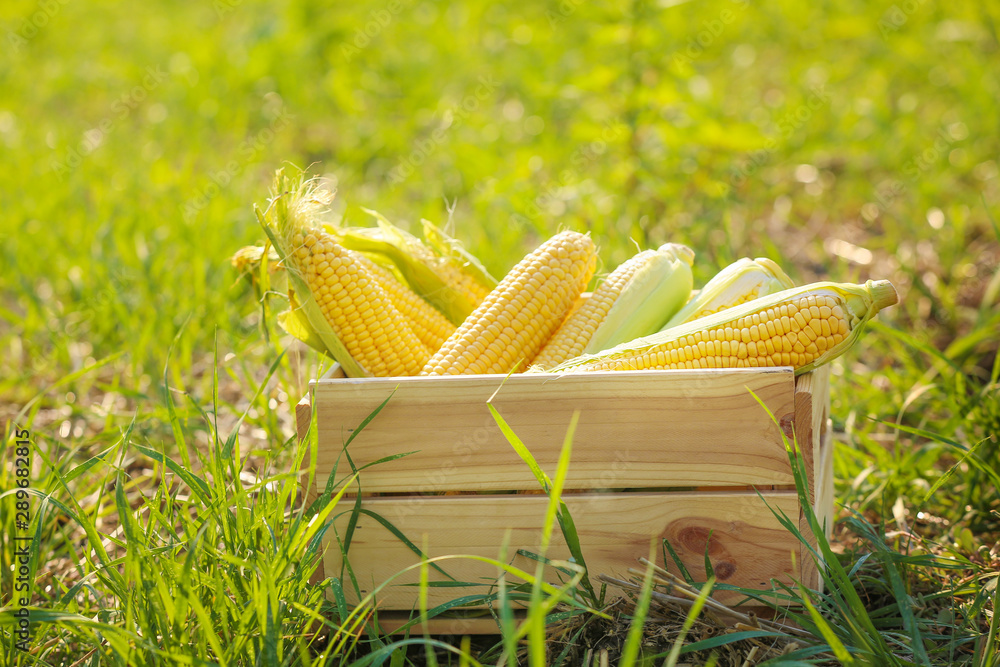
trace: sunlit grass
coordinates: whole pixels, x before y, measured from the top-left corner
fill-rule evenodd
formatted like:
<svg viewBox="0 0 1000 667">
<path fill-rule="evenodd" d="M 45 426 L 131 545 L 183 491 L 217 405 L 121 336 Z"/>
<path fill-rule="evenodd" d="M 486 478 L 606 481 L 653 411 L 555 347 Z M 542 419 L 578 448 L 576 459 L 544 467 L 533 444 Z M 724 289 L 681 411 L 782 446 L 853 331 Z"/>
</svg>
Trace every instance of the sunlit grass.
<svg viewBox="0 0 1000 667">
<path fill-rule="evenodd" d="M 151 664 L 190 659 L 234 663 L 330 664 L 382 653 L 398 665 L 418 659 L 386 638 L 359 638 L 352 617 L 306 576 L 322 526 L 307 519 L 291 471 L 311 453 L 294 439 L 292 407 L 326 363 L 289 341 L 227 260 L 238 247 L 263 239 L 250 205 L 263 200 L 274 169 L 286 161 L 330 178 L 337 187 L 336 214 L 366 224 L 362 207 L 375 208 L 401 224 L 451 221 L 455 234 L 498 276 L 539 241 L 561 227 L 592 231 L 606 272 L 641 246 L 680 241 L 696 249 L 696 283 L 739 256 L 769 256 L 796 280 L 890 278 L 902 297 L 832 369 L 838 520 L 829 556 L 847 573 L 821 596 L 806 593 L 823 622 L 801 610 L 818 642 L 825 622 L 846 650 L 890 651 L 913 663 L 997 665 L 996 576 L 1000 563 L 1000 441 L 1000 240 L 994 220 L 1000 204 L 1000 140 L 995 127 L 1000 16 L 990 3 L 701 3 L 401 5 L 385 22 L 386 2 L 319 7 L 296 1 L 152 2 L 139 11 L 116 0 L 45 3 L 15 0 L 0 4 L 0 195 L 4 204 L 0 249 L 0 408 L 4 425 L 0 494 L 13 490 L 10 435 L 15 426 L 31 430 L 37 664 L 127 663 L 146 650 Z M 440 648 L 440 661 L 498 660 L 522 629 L 538 642 L 540 613 L 525 627 L 498 604 L 498 645 Z M 0 605 L 9 606 L 14 520 L 5 503 L 0 526 Z M 590 572 L 573 595 L 595 609 L 600 596 Z M 533 590 L 504 585 L 497 598 L 529 600 Z M 587 643 L 596 618 L 572 630 L 574 642 Z M 555 512 L 552 528 L 567 531 L 569 515 Z M 846 588 L 857 589 L 868 623 Z"/>
</svg>

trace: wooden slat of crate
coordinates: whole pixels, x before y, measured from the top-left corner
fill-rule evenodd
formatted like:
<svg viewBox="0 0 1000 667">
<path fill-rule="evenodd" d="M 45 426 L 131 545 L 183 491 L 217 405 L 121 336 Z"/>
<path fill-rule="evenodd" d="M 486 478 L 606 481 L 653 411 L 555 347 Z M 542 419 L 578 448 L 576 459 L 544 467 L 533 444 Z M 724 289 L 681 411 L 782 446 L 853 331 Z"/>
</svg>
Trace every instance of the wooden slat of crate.
<svg viewBox="0 0 1000 667">
<path fill-rule="evenodd" d="M 350 453 L 357 466 L 397 453 L 417 453 L 364 471 L 364 492 L 428 492 L 538 489 L 531 472 L 506 441 L 485 405 L 496 391 L 493 403 L 546 471 L 553 471 L 573 410 L 581 411 L 566 488 L 585 489 L 707 486 L 740 487 L 789 486 L 793 481 L 778 429 L 748 390 L 752 390 L 785 425 L 797 419 L 792 369 L 780 369 L 611 372 L 562 375 L 467 376 L 423 378 L 380 378 L 321 380 L 314 385 L 319 443 L 317 483 L 321 488 L 342 453 L 342 445 L 353 431 L 386 397 L 393 396 L 380 415 L 351 442 Z"/>
<path fill-rule="evenodd" d="M 822 439 L 829 416 L 829 366 L 824 366 L 810 373 L 804 374 L 796 378 L 795 397 L 795 413 L 791 429 L 785 429 L 785 433 L 791 441 L 793 434 L 803 457 L 809 479 L 809 486 L 811 494 L 817 489 L 816 480 L 822 473 L 823 460 L 821 455 Z"/>
<path fill-rule="evenodd" d="M 792 429 L 785 429 L 790 441 L 793 435 L 804 462 L 807 475 L 810 502 L 827 536 L 831 534 L 833 519 L 833 465 L 832 438 L 829 415 L 830 406 L 829 379 L 830 370 L 828 365 L 796 378 L 795 415 Z M 811 554 L 806 546 L 802 544 L 799 561 L 803 563 L 803 585 L 822 591 L 822 582 L 817 568 L 812 566 Z M 815 548 L 816 542 L 805 514 L 799 509 L 799 530 L 807 539 L 810 545 Z"/>
<path fill-rule="evenodd" d="M 794 576 L 792 553 L 799 551 L 798 543 L 780 525 L 763 501 L 793 517 L 799 510 L 794 491 L 766 492 L 762 498 L 753 492 L 602 493 L 569 495 L 565 499 L 574 520 L 592 576 L 601 573 L 627 578 L 628 567 L 640 567 L 636 558 L 648 555 L 651 539 L 668 539 L 696 579 L 705 577 L 704 561 L 706 549 L 720 582 L 756 588 L 769 588 L 772 576 L 790 584 Z M 515 552 L 518 547 L 538 554 L 547 498 L 543 496 L 505 495 L 431 496 L 366 498 L 363 506 L 388 520 L 419 546 L 426 539 L 429 557 L 460 554 L 498 558 L 505 536 L 510 546 L 508 563 L 532 573 L 536 562 Z M 363 595 L 408 566 L 419 562 L 419 557 L 376 520 L 362 514 L 347 558 L 363 575 Z M 396 580 L 377 595 L 380 609 L 410 609 L 416 597 L 415 587 L 398 585 L 419 581 L 417 569 Z M 498 568 L 465 558 L 438 563 L 456 581 L 495 582 Z M 430 588 L 428 602 L 432 606 L 460 596 L 488 592 L 488 585 L 471 588 Z M 326 552 L 324 566 L 327 576 L 340 576 L 342 559 L 335 544 Z M 568 559 L 569 553 L 556 526 L 548 556 Z M 334 525 L 339 535 L 343 535 L 351 508 L 348 503 Z M 740 597 L 720 591 L 715 598 L 735 603 Z M 441 574 L 431 570 L 431 580 L 445 580 Z M 549 570 L 549 582 L 557 580 Z M 676 573 L 672 562 L 666 566 Z"/>
</svg>

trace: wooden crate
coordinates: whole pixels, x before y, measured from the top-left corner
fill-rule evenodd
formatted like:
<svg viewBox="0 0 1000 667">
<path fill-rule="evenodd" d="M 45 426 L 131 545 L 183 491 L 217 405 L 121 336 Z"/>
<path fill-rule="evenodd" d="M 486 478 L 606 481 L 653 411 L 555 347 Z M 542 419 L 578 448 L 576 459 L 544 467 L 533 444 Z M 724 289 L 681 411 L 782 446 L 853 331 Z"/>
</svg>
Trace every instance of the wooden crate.
<svg viewBox="0 0 1000 667">
<path fill-rule="evenodd" d="M 767 590 L 771 579 L 819 586 L 817 572 L 805 549 L 782 527 L 762 500 L 805 525 L 780 431 L 798 438 L 810 477 L 810 497 L 819 517 L 830 525 L 833 492 L 827 367 L 795 378 L 790 368 L 768 369 L 616 372 L 557 375 L 476 376 L 348 379 L 341 376 L 317 380 L 296 410 L 300 436 L 304 436 L 315 407 L 319 448 L 312 494 L 323 488 L 339 457 L 338 480 L 350 469 L 342 457 L 343 445 L 354 429 L 391 394 L 387 407 L 350 443 L 349 453 L 358 467 L 393 454 L 416 452 L 362 471 L 363 506 L 388 519 L 416 545 L 427 544 L 428 555 L 469 554 L 497 558 L 506 534 L 511 555 L 520 549 L 538 553 L 547 496 L 503 493 L 538 489 L 537 481 L 503 436 L 486 406 L 491 395 L 493 404 L 550 475 L 554 473 L 560 449 L 574 410 L 581 413 L 573 444 L 565 500 L 576 523 L 592 578 L 602 573 L 623 578 L 649 551 L 651 538 L 667 538 L 694 576 L 703 578 L 706 549 L 719 582 Z M 347 557 L 366 592 L 420 558 L 379 523 L 362 514 Z M 401 620 L 416 606 L 416 587 L 391 584 L 377 597 L 383 623 L 393 609 Z M 497 568 L 465 559 L 441 564 L 458 581 L 494 581 Z M 451 633 L 496 632 L 496 625 L 489 619 L 431 622 L 428 631 Z M 323 568 L 330 577 L 342 573 L 341 555 L 332 530 L 327 533 Z M 464 595 L 485 591 L 479 589 L 430 588 L 429 606 Z M 557 529 L 548 556 L 566 559 L 569 555 Z M 533 573 L 535 562 L 514 554 L 511 563 Z M 342 536 L 353 501 L 333 523 Z M 751 394 L 751 389 L 780 422 L 775 424 Z M 720 591 L 715 598 L 733 604 L 739 597 Z M 416 571 L 394 582 L 406 585 L 417 580 Z M 481 495 L 442 495 L 472 491 Z"/>
</svg>

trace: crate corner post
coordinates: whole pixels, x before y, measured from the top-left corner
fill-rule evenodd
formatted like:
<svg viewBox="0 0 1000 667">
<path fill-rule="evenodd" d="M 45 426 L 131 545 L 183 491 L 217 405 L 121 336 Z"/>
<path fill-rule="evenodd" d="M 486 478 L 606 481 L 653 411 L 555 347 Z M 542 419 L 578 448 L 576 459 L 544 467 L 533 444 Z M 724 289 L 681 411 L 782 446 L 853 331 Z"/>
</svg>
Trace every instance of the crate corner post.
<svg viewBox="0 0 1000 667">
<path fill-rule="evenodd" d="M 296 437 L 296 443 L 301 444 L 309 437 L 316 401 L 316 380 L 310 380 L 308 387 L 294 409 Z M 307 453 L 302 462 L 302 467 L 299 471 L 298 480 L 301 491 L 304 507 L 309 508 L 319 496 L 315 475 L 315 471 L 310 471 L 311 458 Z M 325 577 L 325 556 L 321 555 L 316 568 L 308 580 L 313 584 L 319 584 Z M 321 379 L 346 377 L 338 364 L 334 364 L 327 372 L 322 375 Z"/>
<path fill-rule="evenodd" d="M 830 366 L 823 366 L 797 378 L 795 394 L 795 437 L 806 471 L 808 486 L 808 501 L 827 539 L 831 536 L 833 519 L 833 449 L 830 413 Z M 802 584 L 812 589 L 822 591 L 823 580 L 809 548 L 816 549 L 817 543 L 804 508 L 800 506 L 799 519 L 799 530 L 809 543 L 802 545 L 799 552 L 799 568 L 802 574 Z"/>
</svg>

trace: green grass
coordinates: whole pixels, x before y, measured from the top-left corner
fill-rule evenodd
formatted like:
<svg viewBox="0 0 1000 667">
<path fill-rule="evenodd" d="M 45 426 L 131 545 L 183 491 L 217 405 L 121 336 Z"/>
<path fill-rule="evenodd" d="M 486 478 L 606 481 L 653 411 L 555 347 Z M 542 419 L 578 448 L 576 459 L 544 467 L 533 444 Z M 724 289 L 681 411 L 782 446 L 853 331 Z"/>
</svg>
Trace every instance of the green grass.
<svg viewBox="0 0 1000 667">
<path fill-rule="evenodd" d="M 372 207 L 401 225 L 452 220 L 455 232 L 496 276 L 558 228 L 592 231 L 606 272 L 641 246 L 680 241 L 696 249 L 696 283 L 739 256 L 771 256 L 796 280 L 888 278 L 898 288 L 902 303 L 880 315 L 859 345 L 832 366 L 838 518 L 827 561 L 836 564 L 824 596 L 789 588 L 784 594 L 810 600 L 799 618 L 816 645 L 841 646 L 861 664 L 997 665 L 996 574 L 1000 569 L 1000 269 L 1000 143 L 995 110 L 1000 102 L 1000 14 L 990 2 L 802 3 L 782 2 L 464 4 L 363 2 L 324 7 L 295 0 L 125 3 L 11 1 L 0 4 L 0 202 L 0 414 L 6 431 L 0 449 L 1 656 L 11 662 L 16 426 L 32 436 L 32 603 L 39 611 L 30 664 L 174 664 L 185 655 L 198 664 L 337 664 L 384 653 L 390 665 L 427 662 L 430 645 L 442 664 L 493 664 L 514 655 L 517 632 L 531 637 L 524 659 L 538 661 L 540 622 L 558 594 L 507 587 L 504 596 L 537 595 L 531 624 L 518 627 L 500 604 L 500 643 L 445 646 L 414 635 L 409 651 L 381 637 L 366 644 L 330 625 L 323 587 L 307 582 L 321 523 L 308 524 L 289 471 L 311 451 L 295 443 L 292 407 L 325 362 L 284 335 L 227 263 L 232 251 L 263 238 L 251 206 L 264 201 L 274 170 L 286 161 L 326 176 L 338 186 L 335 214 L 361 224 Z M 648 622 L 640 652 L 618 607 L 611 620 L 581 612 L 563 623 L 574 640 L 566 661 L 600 660 L 602 632 L 621 639 L 609 654 L 663 663 L 688 613 L 672 609 L 674 624 Z M 680 660 L 743 662 L 754 639 L 699 648 L 697 633 L 720 631 L 703 612 L 691 625 Z M 638 607 L 668 613 L 649 586 Z"/>
</svg>

